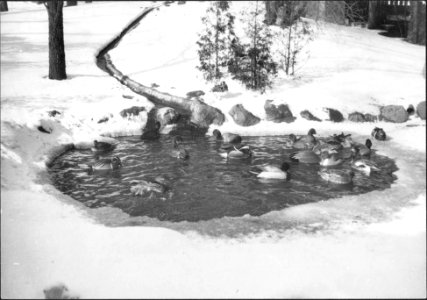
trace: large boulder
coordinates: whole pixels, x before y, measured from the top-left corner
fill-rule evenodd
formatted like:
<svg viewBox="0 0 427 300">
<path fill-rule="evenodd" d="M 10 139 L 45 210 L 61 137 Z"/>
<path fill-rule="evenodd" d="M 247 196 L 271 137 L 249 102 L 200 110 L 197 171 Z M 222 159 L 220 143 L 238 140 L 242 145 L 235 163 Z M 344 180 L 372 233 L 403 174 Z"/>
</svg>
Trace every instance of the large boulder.
<svg viewBox="0 0 427 300">
<path fill-rule="evenodd" d="M 321 119 L 320 119 L 316 117 L 307 110 L 305 110 L 300 112 L 301 117 L 308 120 L 321 122 Z"/>
<path fill-rule="evenodd" d="M 380 108 L 380 120 L 384 120 L 389 122 L 398 123 L 402 123 L 407 121 L 408 119 L 408 114 L 405 108 L 401 105 L 388 105 Z"/>
<path fill-rule="evenodd" d="M 365 115 L 364 113 L 364 118 L 366 122 L 374 122 L 378 121 L 378 116 L 367 113 Z"/>
<path fill-rule="evenodd" d="M 342 113 L 335 109 L 329 108 L 325 108 L 325 109 L 329 114 L 329 120 L 333 122 L 341 122 L 345 119 L 344 118 L 342 114 Z"/>
<path fill-rule="evenodd" d="M 293 117 L 292 113 L 289 108 L 287 104 L 281 104 L 277 106 L 273 104 L 273 100 L 266 100 L 264 107 L 266 114 L 266 118 L 268 121 L 272 121 L 278 123 L 283 122 L 290 123 L 292 122 L 297 118 Z"/>
<path fill-rule="evenodd" d="M 132 107 L 125 109 L 120 112 L 120 115 L 124 118 L 128 116 L 135 116 L 139 115 L 140 112 L 145 111 L 145 107 L 141 106 L 132 106 Z"/>
<path fill-rule="evenodd" d="M 168 107 L 164 107 L 159 109 L 158 109 L 156 113 L 156 118 L 160 123 L 162 128 L 163 127 L 169 124 L 173 124 L 177 122 L 180 116 L 180 114 L 176 112 L 173 108 Z"/>
<path fill-rule="evenodd" d="M 191 118 L 191 122 L 192 122 L 201 127 L 209 127 L 211 124 L 222 125 L 225 120 L 224 114 L 218 109 L 214 107 L 207 105 L 199 100 L 195 99 L 190 103 Z"/>
<path fill-rule="evenodd" d="M 426 101 L 422 101 L 424 102 L 420 102 L 417 106 L 417 110 L 416 108 L 418 116 L 423 120 L 427 119 L 426 118 Z"/>
<path fill-rule="evenodd" d="M 354 113 L 350 113 L 348 117 L 348 120 L 354 122 L 365 122 L 365 118 L 363 114 L 358 112 L 352 112 Z"/>
<path fill-rule="evenodd" d="M 205 95 L 205 92 L 201 90 L 194 90 L 196 91 L 191 91 L 186 94 L 187 96 L 187 98 L 197 98 L 201 96 Z"/>
<path fill-rule="evenodd" d="M 260 122 L 260 118 L 254 115 L 250 112 L 245 109 L 242 104 L 236 104 L 230 109 L 229 114 L 233 119 L 235 123 L 241 126 L 251 126 L 256 124 Z"/>
</svg>

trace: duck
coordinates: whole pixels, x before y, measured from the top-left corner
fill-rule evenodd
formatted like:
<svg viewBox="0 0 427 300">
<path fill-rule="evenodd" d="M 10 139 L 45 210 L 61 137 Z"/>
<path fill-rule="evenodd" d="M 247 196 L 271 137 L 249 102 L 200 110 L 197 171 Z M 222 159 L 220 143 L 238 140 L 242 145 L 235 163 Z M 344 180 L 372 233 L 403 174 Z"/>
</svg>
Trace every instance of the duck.
<svg viewBox="0 0 427 300">
<path fill-rule="evenodd" d="M 382 141 L 386 140 L 386 135 L 385 131 L 381 128 L 376 127 L 372 130 L 371 135 L 371 136 L 378 140 Z"/>
<path fill-rule="evenodd" d="M 173 137 L 173 148 L 171 151 L 171 156 L 182 160 L 186 160 L 190 157 L 188 152 L 181 144 L 183 141 L 182 137 L 178 135 Z"/>
<path fill-rule="evenodd" d="M 366 139 L 365 145 L 358 145 L 355 147 L 360 155 L 360 156 L 365 157 L 370 157 L 371 151 L 372 143 L 370 139 Z"/>
<path fill-rule="evenodd" d="M 114 150 L 116 147 L 116 145 L 108 142 L 105 142 L 94 140 L 94 147 L 93 147 L 90 149 L 94 152 L 108 152 Z"/>
<path fill-rule="evenodd" d="M 357 147 L 353 153 L 352 152 L 351 163 L 351 167 L 363 173 L 367 176 L 371 175 L 371 171 L 380 171 L 380 170 L 372 161 L 365 159 L 360 159 L 356 160 L 357 155 L 358 151 Z"/>
<path fill-rule="evenodd" d="M 322 168 L 318 173 L 322 179 L 328 182 L 334 183 L 337 184 L 351 184 L 354 176 L 354 172 L 348 170 L 336 169 L 330 169 Z"/>
<path fill-rule="evenodd" d="M 122 167 L 122 164 L 120 158 L 117 156 L 113 156 L 115 157 L 100 160 L 96 162 L 92 165 L 89 165 L 89 171 L 92 172 L 96 170 L 116 170 Z"/>
<path fill-rule="evenodd" d="M 258 166 L 257 167 L 261 172 L 250 171 L 251 173 L 256 174 L 258 178 L 273 179 L 288 179 L 289 175 L 288 171 L 290 167 L 288 163 L 284 161 L 280 167 L 275 165 L 269 165 L 269 164 Z"/>
<path fill-rule="evenodd" d="M 293 144 L 297 141 L 297 137 L 293 134 L 290 134 L 286 139 L 285 137 L 284 144 L 285 144 L 284 147 L 286 149 L 291 149 L 293 148 Z"/>
<path fill-rule="evenodd" d="M 252 151 L 248 145 L 245 145 L 238 148 L 235 146 L 230 147 L 226 148 L 222 148 L 220 153 L 221 157 L 226 158 L 239 159 L 243 159 L 250 158 L 252 155 Z"/>
<path fill-rule="evenodd" d="M 342 149 L 343 147 L 340 143 L 336 144 L 319 141 L 319 143 L 314 146 L 312 150 L 316 153 L 314 154 L 320 155 L 321 153 L 326 151 L 327 152 L 333 154 L 331 153 L 336 153 Z"/>
<path fill-rule="evenodd" d="M 325 151 L 321 153 L 321 158 L 320 165 L 325 167 L 328 166 L 335 166 L 340 164 L 344 161 L 342 160 L 344 159 L 338 158 L 337 153 L 338 152 L 332 153 Z"/>
<path fill-rule="evenodd" d="M 157 120 L 153 128 L 144 128 L 143 134 L 141 135 L 141 139 L 144 140 L 155 140 L 159 138 L 160 136 L 159 129 L 160 131 L 161 123 L 158 121 Z"/>
<path fill-rule="evenodd" d="M 319 156 L 315 154 L 312 150 L 300 150 L 302 151 L 295 152 L 290 154 L 290 157 L 291 161 L 303 163 L 318 163 L 321 161 L 320 160 Z"/>
<path fill-rule="evenodd" d="M 308 131 L 307 135 L 301 137 L 293 143 L 293 148 L 300 149 L 311 149 L 317 144 L 317 140 L 316 139 L 313 135 L 316 134 L 316 130 L 312 128 Z"/>
<path fill-rule="evenodd" d="M 139 196 L 137 195 L 144 196 L 150 193 L 150 197 L 155 193 L 164 194 L 168 189 L 167 180 L 165 177 L 161 176 L 157 176 L 152 180 L 139 180 L 136 185 L 131 186 L 130 190 L 134 195 Z"/>
<path fill-rule="evenodd" d="M 221 140 L 225 143 L 234 143 L 238 144 L 242 142 L 242 139 L 240 135 L 232 133 L 222 133 L 217 129 L 216 128 L 213 132 L 213 136 L 217 139 L 215 140 Z"/>
</svg>

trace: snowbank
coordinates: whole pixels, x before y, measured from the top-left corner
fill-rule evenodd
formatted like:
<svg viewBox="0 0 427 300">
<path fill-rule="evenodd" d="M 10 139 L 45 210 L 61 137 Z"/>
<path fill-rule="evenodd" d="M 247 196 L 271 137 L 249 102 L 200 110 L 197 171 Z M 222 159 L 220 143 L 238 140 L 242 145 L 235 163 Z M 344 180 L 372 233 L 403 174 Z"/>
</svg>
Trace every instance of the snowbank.
<svg viewBox="0 0 427 300">
<path fill-rule="evenodd" d="M 165 223 L 145 218 L 130 218 L 116 208 L 89 209 L 53 188 L 47 177 L 45 163 L 57 148 L 72 143 L 83 147 L 102 134 L 116 135 L 135 134 L 143 125 L 145 114 L 139 119 L 120 119 L 118 114 L 121 109 L 136 105 L 151 107 L 146 99 L 130 92 L 95 66 L 94 56 L 103 44 L 114 36 L 149 3 L 130 2 L 125 4 L 114 2 L 82 4 L 64 9 L 66 51 L 69 80 L 59 82 L 47 80 L 47 13 L 33 4 L 9 2 L 10 12 L 1 14 L 1 187 L 1 297 L 6 298 L 42 298 L 44 288 L 58 281 L 63 282 L 82 298 L 263 297 L 368 297 L 426 297 L 426 261 L 425 202 L 426 196 L 425 123 L 416 118 L 404 124 L 378 123 L 392 139 L 386 142 L 373 141 L 375 150 L 396 160 L 398 180 L 387 190 L 299 206 L 266 214 L 260 217 L 225 218 L 196 223 Z M 175 77 L 167 66 L 177 66 L 194 56 L 189 47 L 193 35 L 192 12 L 204 8 L 201 2 L 163 8 L 149 16 L 121 45 L 113 58 L 119 69 L 131 58 L 136 72 L 146 73 L 148 78 L 136 77 L 128 70 L 122 70 L 144 84 L 159 83 L 160 89 L 172 85 L 185 91 L 199 89 L 193 73 L 181 68 Z M 362 65 L 375 65 L 383 71 L 375 83 L 368 83 L 365 102 L 341 101 L 347 94 L 361 96 L 360 86 L 350 90 L 352 77 L 334 76 L 341 63 L 331 64 L 329 72 L 320 71 L 310 82 L 298 81 L 292 88 L 283 83 L 283 95 L 311 92 L 311 97 L 322 88 L 321 105 L 348 105 L 348 111 L 388 102 L 380 88 L 390 85 L 389 74 L 405 65 L 415 67 L 425 48 L 378 36 L 374 32 L 362 33 L 357 28 L 325 28 L 324 33 L 339 32 L 348 48 L 365 55 L 376 47 L 392 56 L 394 63 L 375 55 Z M 291 124 L 275 124 L 264 120 L 254 127 L 244 128 L 227 121 L 220 129 L 224 131 L 235 131 L 245 135 L 303 133 L 314 126 L 320 135 L 340 131 L 351 132 L 357 141 L 369 136 L 373 124 L 314 122 L 299 120 Z M 258 113 L 267 96 L 241 92 L 241 96 L 206 100 L 226 111 L 226 106 L 241 101 L 250 110 Z M 418 97 L 426 97 L 417 76 L 409 71 L 398 76 L 408 84 L 413 79 L 413 85 L 395 92 L 409 102 Z M 334 38 L 328 38 L 323 49 L 340 49 Z M 173 28 L 188 25 L 188 34 L 177 36 Z M 149 56 L 135 49 L 143 44 L 156 54 Z M 35 129 L 39 125 L 53 129 L 52 134 L 46 134 Z M 62 114 L 49 118 L 47 110 L 59 110 Z M 255 231 L 261 221 L 269 230 Z M 370 93 L 378 93 L 376 101 L 368 101 Z M 96 123 L 107 115 L 112 122 Z M 289 105 L 295 110 L 302 98 Z M 346 73 L 362 72 L 360 63 L 355 70 Z M 140 69 L 139 63 L 152 65 Z M 20 11 L 13 12 L 15 5 L 20 6 Z M 366 69 L 361 78 L 371 73 Z M 175 53 L 171 59 L 165 53 Z M 132 99 L 122 97 L 130 94 Z"/>
</svg>

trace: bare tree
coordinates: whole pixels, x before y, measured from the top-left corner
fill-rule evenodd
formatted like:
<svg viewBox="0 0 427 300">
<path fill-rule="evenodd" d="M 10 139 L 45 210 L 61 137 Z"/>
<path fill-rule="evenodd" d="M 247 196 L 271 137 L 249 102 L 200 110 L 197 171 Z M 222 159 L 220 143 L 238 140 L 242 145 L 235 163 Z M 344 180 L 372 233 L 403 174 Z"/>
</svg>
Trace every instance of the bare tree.
<svg viewBox="0 0 427 300">
<path fill-rule="evenodd" d="M 425 21 L 426 17 L 426 4 L 421 1 L 411 1 L 411 17 L 410 19 L 407 40 L 412 43 L 418 44 L 425 45 L 426 41 Z"/>
<path fill-rule="evenodd" d="M 67 78 L 66 71 L 65 51 L 64 46 L 63 23 L 63 16 L 62 12 L 63 6 L 63 1 L 46 1 L 44 4 L 47 9 L 49 21 L 49 79 L 62 80 Z"/>
<path fill-rule="evenodd" d="M 7 1 L 0 1 L 0 12 L 8 11 L 8 8 Z"/>
</svg>

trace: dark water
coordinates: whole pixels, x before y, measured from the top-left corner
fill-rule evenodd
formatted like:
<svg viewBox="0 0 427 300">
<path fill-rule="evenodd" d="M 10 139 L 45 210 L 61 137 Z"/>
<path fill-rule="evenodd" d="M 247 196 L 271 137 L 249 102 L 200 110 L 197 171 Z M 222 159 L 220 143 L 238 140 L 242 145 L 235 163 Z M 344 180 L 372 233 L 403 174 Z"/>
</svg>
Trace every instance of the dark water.
<svg viewBox="0 0 427 300">
<path fill-rule="evenodd" d="M 396 178 L 392 173 L 397 170 L 394 161 L 384 156 L 372 154 L 371 158 L 382 171 L 373 173 L 368 177 L 356 171 L 353 184 L 344 186 L 327 183 L 316 173 L 320 170 L 320 165 L 291 163 L 291 177 L 290 181 L 278 180 L 261 180 L 249 172 L 254 166 L 266 163 L 281 164 L 293 150 L 283 149 L 284 136 L 257 137 L 244 137 L 244 142 L 252 147 L 255 153 L 252 158 L 244 160 L 225 160 L 217 153 L 221 144 L 206 137 L 184 137 L 184 144 L 191 156 L 188 161 L 182 161 L 170 156 L 171 144 L 171 136 L 163 136 L 157 141 L 141 141 L 139 137 L 118 138 L 120 143 L 115 150 L 100 157 L 120 156 L 123 167 L 116 171 L 100 171 L 90 175 L 85 168 L 72 166 L 74 164 L 92 164 L 98 159 L 91 150 L 73 150 L 57 158 L 49 172 L 53 183 L 59 190 L 90 207 L 110 206 L 119 208 L 132 216 L 146 216 L 169 221 L 193 221 L 206 220 L 228 216 L 242 216 L 246 214 L 257 216 L 273 210 L 278 210 L 295 205 L 349 195 L 359 194 L 388 188 Z M 134 196 L 131 192 L 132 181 L 153 178 L 159 175 L 167 176 L 170 188 L 163 194 L 157 194 L 151 197 Z M 350 163 L 346 162 L 338 167 L 350 169 Z"/>
</svg>

